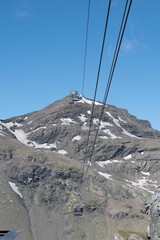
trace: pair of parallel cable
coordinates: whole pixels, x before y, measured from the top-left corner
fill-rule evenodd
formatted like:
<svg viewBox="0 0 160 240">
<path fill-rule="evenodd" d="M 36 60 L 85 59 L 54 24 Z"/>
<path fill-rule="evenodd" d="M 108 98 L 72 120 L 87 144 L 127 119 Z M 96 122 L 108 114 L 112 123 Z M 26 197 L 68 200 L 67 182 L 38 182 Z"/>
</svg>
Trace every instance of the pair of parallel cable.
<svg viewBox="0 0 160 240">
<path fill-rule="evenodd" d="M 82 183 L 86 180 L 89 169 L 90 164 L 91 166 L 92 158 L 97 139 L 98 135 L 106 104 L 111 85 L 119 53 L 123 38 L 127 23 L 131 7 L 133 0 L 126 0 L 126 2 L 124 10 L 120 27 L 118 36 L 114 53 L 110 70 L 109 75 L 107 81 L 105 92 L 103 100 L 103 103 L 99 118 L 98 126 L 96 131 L 94 140 L 89 158 L 89 159 L 86 164 L 86 161 L 88 153 L 89 138 L 90 138 L 92 124 L 93 122 L 93 115 L 94 111 L 97 92 L 100 74 L 103 56 L 105 43 L 106 36 L 109 18 L 111 6 L 111 1 L 113 0 L 109 0 L 107 13 L 106 16 L 106 20 L 102 44 L 100 57 L 98 70 L 96 83 L 93 102 L 92 107 L 91 116 L 89 125 L 89 129 L 87 138 L 85 154 L 83 161 L 83 177 L 79 187 L 79 193 L 82 189 Z M 84 63 L 83 76 L 82 93 L 83 95 L 84 88 L 84 84 L 86 65 L 87 48 L 88 40 L 88 36 L 89 22 L 90 4 L 90 0 L 89 0 L 88 9 L 87 27 L 86 34 L 85 52 Z M 86 173 L 85 170 L 85 165 L 88 165 L 87 166 Z"/>
</svg>

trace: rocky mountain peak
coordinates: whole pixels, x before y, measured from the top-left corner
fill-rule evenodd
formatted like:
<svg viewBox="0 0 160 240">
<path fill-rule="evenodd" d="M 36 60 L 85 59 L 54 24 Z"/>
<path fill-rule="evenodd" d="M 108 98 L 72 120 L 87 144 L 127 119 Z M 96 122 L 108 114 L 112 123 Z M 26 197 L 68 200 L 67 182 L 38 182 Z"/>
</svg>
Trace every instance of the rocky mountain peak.
<svg viewBox="0 0 160 240">
<path fill-rule="evenodd" d="M 2 177 L 0 186 L 1 192 L 5 192 L 4 197 L 9 196 L 6 201 L 1 198 L 0 209 L 7 209 L 6 219 L 3 226 L 9 226 L 22 229 L 21 240 L 52 239 L 54 234 L 55 240 L 90 239 L 113 239 L 115 232 L 118 240 L 118 234 L 125 238 L 125 234 L 131 233 L 128 239 L 136 239 L 134 235 L 146 239 L 147 217 L 143 210 L 145 202 L 160 184 L 159 165 L 160 151 L 160 132 L 152 128 L 148 121 L 138 119 L 126 110 L 110 105 L 105 105 L 102 121 L 98 122 L 103 103 L 95 102 L 88 148 L 86 153 L 86 146 L 90 122 L 93 101 L 79 95 L 75 97 L 74 93 L 38 111 L 0 121 L 0 156 Z M 78 226 L 73 215 L 73 206 L 77 201 L 81 201 L 84 207 L 84 215 L 78 219 Z M 21 209 L 14 212 L 20 218 L 22 222 L 11 221 L 10 214 L 14 214 L 12 209 Z M 81 187 L 81 193 L 79 196 L 79 187 L 89 165 L 89 171 Z M 92 152 L 95 134 L 99 126 L 99 131 L 94 151 Z M 14 203 L 9 207 L 10 200 Z M 23 220 L 20 214 L 24 213 Z M 47 236 L 43 233 L 47 230 Z"/>
</svg>

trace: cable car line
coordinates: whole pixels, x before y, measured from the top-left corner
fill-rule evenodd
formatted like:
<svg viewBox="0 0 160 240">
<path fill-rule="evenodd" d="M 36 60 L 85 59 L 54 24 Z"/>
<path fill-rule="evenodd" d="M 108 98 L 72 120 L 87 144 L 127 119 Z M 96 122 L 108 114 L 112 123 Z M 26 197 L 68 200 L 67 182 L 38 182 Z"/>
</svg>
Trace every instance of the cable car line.
<svg viewBox="0 0 160 240">
<path fill-rule="evenodd" d="M 93 153 L 95 146 L 97 138 L 101 123 L 105 107 L 108 96 L 112 81 L 118 57 L 122 41 L 126 27 L 127 22 L 131 7 L 132 3 L 133 0 L 130 0 L 129 4 L 128 5 L 128 0 L 126 2 L 124 13 L 123 16 L 119 33 L 115 50 L 109 75 L 106 88 L 104 97 L 102 110 L 100 116 L 98 126 L 95 137 L 89 160 L 89 163 L 91 163 L 92 159 Z M 90 164 L 87 164 L 87 168 L 85 176 L 84 180 L 85 179 L 86 179 L 88 172 Z"/>
<path fill-rule="evenodd" d="M 90 119 L 89 128 L 87 139 L 85 154 L 83 162 L 83 176 L 84 178 L 84 169 L 86 161 L 88 146 L 89 142 L 89 138 L 91 131 L 92 124 L 93 120 L 93 115 L 95 104 L 96 97 L 98 86 L 99 81 L 100 73 L 102 62 L 104 50 L 105 43 L 107 30 L 108 26 L 109 17 L 111 5 L 111 0 L 109 0 L 107 12 L 106 17 L 106 19 L 104 31 L 102 44 L 100 58 L 99 63 L 97 76 L 96 80 L 96 84 L 95 88 L 94 97 L 92 105 L 91 115 Z M 83 182 L 83 178 L 82 179 Z"/>
<path fill-rule="evenodd" d="M 130 0 L 129 7 L 128 4 L 128 0 L 126 2 L 126 3 L 124 12 L 121 25 L 120 27 L 120 31 L 119 33 L 117 42 L 116 47 L 114 54 L 114 55 L 111 68 L 110 71 L 110 72 L 107 85 L 104 98 L 103 103 L 107 104 L 106 103 L 108 96 L 112 80 L 113 76 L 117 61 L 119 52 L 120 50 L 121 45 L 123 37 L 127 22 L 131 6 L 132 2 L 132 0 Z M 128 10 L 127 8 L 128 5 Z M 126 14 L 126 19 L 125 17 Z M 127 14 L 126 12 L 127 10 Z"/>
<path fill-rule="evenodd" d="M 85 79 L 86 67 L 87 51 L 88 47 L 88 38 L 89 26 L 90 14 L 90 10 L 91 0 L 88 0 L 88 10 L 87 19 L 86 34 L 85 44 L 84 59 L 83 71 L 82 86 L 82 97 L 84 93 L 84 83 Z"/>
<path fill-rule="evenodd" d="M 91 130 L 92 122 L 93 118 L 93 114 L 94 110 L 96 97 L 98 86 L 100 73 L 102 61 L 103 56 L 104 48 L 105 43 L 106 35 L 108 24 L 109 17 L 111 4 L 111 0 L 110 0 L 108 6 L 107 14 L 106 16 L 106 20 L 104 32 L 102 46 L 101 51 L 99 64 L 97 76 L 95 89 L 93 101 L 91 113 L 89 128 L 88 136 L 87 139 L 86 148 L 84 160 L 83 168 L 84 170 L 85 161 L 86 163 L 86 158 L 87 150 L 89 142 L 89 138 Z"/>
</svg>

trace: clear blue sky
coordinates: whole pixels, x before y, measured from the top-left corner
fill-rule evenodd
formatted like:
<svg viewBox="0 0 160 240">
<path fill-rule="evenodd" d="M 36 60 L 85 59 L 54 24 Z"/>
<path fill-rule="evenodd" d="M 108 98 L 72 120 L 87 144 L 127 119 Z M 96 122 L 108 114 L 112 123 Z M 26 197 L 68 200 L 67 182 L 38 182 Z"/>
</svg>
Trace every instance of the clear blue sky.
<svg viewBox="0 0 160 240">
<path fill-rule="evenodd" d="M 60 99 L 69 94 L 71 90 L 77 90 L 81 92 L 82 86 L 82 79 L 87 8 L 87 0 L 1 0 L 0 7 L 0 82 L 1 86 L 0 97 L 0 119 L 5 119 L 9 117 L 19 115 L 41 109 L 56 100 Z M 160 129 L 160 47 L 160 28 L 159 30 L 160 17 L 159 13 L 160 7 L 160 0 L 133 0 L 133 3 L 123 42 L 109 95 L 108 102 L 118 107 L 127 109 L 131 114 L 135 115 L 139 118 L 149 120 L 154 128 Z M 93 98 L 98 65 L 108 0 L 91 0 L 91 10 L 89 32 L 86 72 L 84 94 L 86 97 Z M 112 4 L 101 75 L 97 98 L 102 102 L 108 74 L 109 67 L 111 61 L 123 8 L 125 3 L 125 0 L 112 0 Z"/>
</svg>

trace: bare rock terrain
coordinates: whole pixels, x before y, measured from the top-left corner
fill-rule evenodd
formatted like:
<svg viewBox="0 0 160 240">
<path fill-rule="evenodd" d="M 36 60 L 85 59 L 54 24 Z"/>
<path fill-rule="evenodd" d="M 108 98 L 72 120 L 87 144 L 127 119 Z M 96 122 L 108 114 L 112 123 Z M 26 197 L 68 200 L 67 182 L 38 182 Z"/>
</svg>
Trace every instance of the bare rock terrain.
<svg viewBox="0 0 160 240">
<path fill-rule="evenodd" d="M 102 122 L 98 120 L 102 107 L 101 103 L 97 102 L 94 109 L 92 125 L 90 131 L 89 145 L 86 152 L 86 147 L 93 101 L 82 97 L 77 101 L 73 101 L 72 96 L 67 97 L 50 105 L 42 110 L 0 121 L 0 190 L 1 194 L 0 201 L 0 213 L 2 217 L 0 223 L 2 229 L 21 229 L 21 234 L 16 238 L 23 240 L 51 240 L 70 240 L 74 239 L 95 240 L 121 240 L 126 239 L 130 240 L 147 239 L 146 231 L 148 224 L 148 217 L 144 210 L 145 204 L 160 184 L 160 132 L 152 128 L 148 121 L 138 119 L 126 110 L 109 105 L 105 106 Z M 73 214 L 73 205 L 80 201 L 84 204 L 84 215 L 76 218 Z M 92 146 L 98 126 L 99 130 L 95 147 Z M 79 186 L 81 191 L 79 195 Z"/>
</svg>

